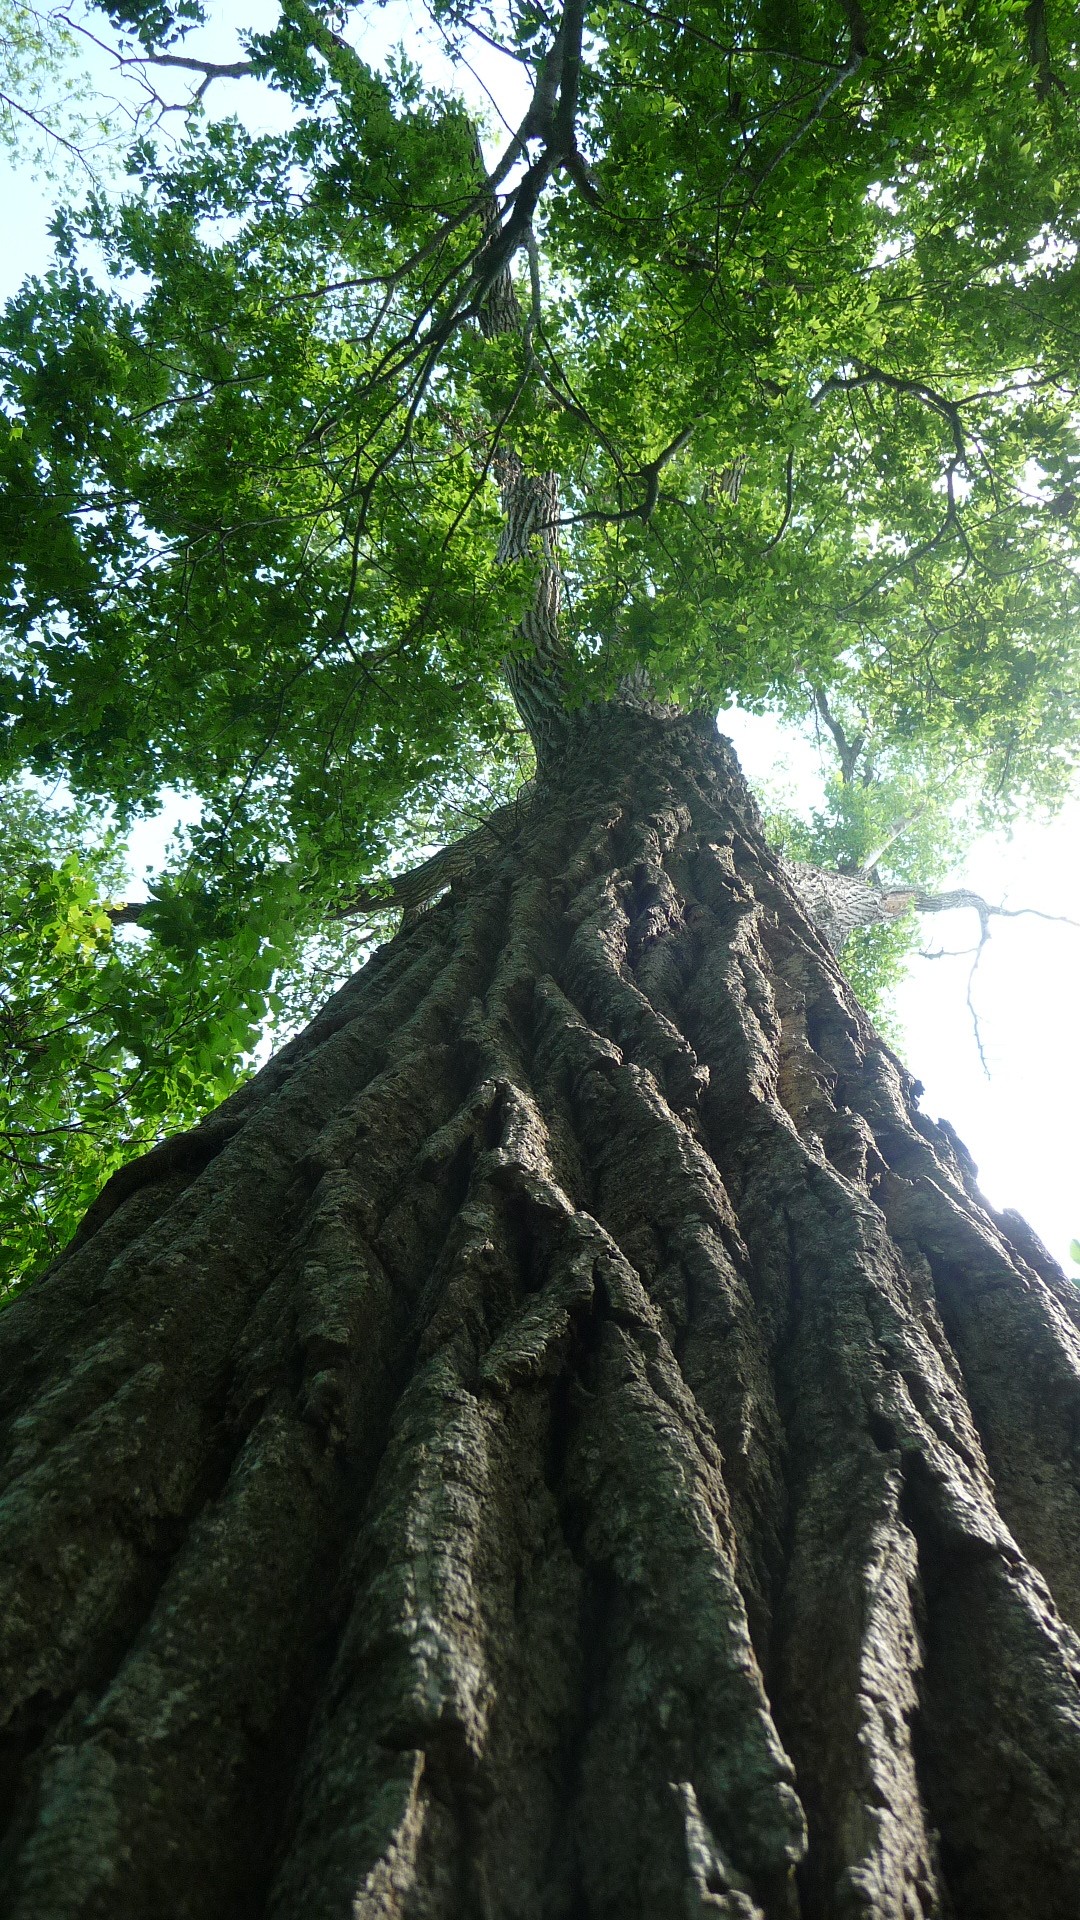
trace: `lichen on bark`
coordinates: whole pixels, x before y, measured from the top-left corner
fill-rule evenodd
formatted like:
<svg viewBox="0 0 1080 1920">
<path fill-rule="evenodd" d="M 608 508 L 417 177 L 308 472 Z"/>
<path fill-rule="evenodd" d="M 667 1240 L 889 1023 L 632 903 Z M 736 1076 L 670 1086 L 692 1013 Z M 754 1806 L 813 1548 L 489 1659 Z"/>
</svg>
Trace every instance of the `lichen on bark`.
<svg viewBox="0 0 1080 1920">
<path fill-rule="evenodd" d="M 688 1914 L 820 1920 L 1066 1920 L 1080 1890 L 1080 1340 L 1074 1296 L 1032 1235 L 984 1206 L 959 1142 L 920 1113 L 910 1076 L 875 1035 L 765 842 L 731 753 L 705 723 L 616 707 L 578 719 L 568 753 L 504 843 L 391 943 L 206 1127 L 124 1171 L 51 1274 L 3 1315 L 0 1666 L 5 1717 L 1 1899 L 12 1920 L 473 1920 L 662 1920 Z"/>
</svg>

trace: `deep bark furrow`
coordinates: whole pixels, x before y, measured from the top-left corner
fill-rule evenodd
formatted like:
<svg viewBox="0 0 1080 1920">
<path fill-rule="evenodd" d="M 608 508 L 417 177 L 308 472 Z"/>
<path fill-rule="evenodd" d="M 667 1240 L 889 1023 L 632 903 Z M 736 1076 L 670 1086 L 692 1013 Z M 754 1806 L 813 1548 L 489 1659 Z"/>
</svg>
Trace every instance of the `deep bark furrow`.
<svg viewBox="0 0 1080 1920">
<path fill-rule="evenodd" d="M 1001 1914 L 1029 1913 L 1043 1920 L 1063 1920 L 1074 1911 L 1080 1878 L 1080 1845 L 1076 1814 L 1080 1782 L 1080 1647 L 1057 1615 L 1044 1585 L 1006 1540 L 988 1551 L 974 1536 L 968 1513 L 960 1511 L 920 1461 L 908 1475 L 908 1511 L 917 1534 L 926 1604 L 924 1698 L 919 1731 L 922 1768 L 940 1837 L 942 1867 L 956 1913 L 966 1920 L 997 1920 Z"/>
<path fill-rule="evenodd" d="M 591 1252 L 587 1246 L 568 1259 L 558 1231 L 578 1219 L 542 1164 L 542 1131 L 505 1088 L 503 1136 L 516 1131 L 515 1152 L 496 1146 L 482 1160 L 432 1281 L 418 1371 L 401 1398 L 394 1428 L 353 1558 L 350 1580 L 358 1600 L 331 1673 L 327 1706 L 305 1775 L 298 1840 L 278 1883 L 273 1912 L 300 1911 L 308 1875 L 341 1877 L 342 1895 L 364 1888 L 357 1912 L 375 1912 L 389 1838 L 378 1821 L 350 1818 L 358 1778 L 372 1782 L 372 1804 L 398 1822 L 396 1781 L 409 1779 L 412 1753 L 425 1753 L 424 1778 L 439 1782 L 443 1801 L 457 1776 L 454 1851 L 460 1857 L 469 1838 L 473 1860 L 425 1861 L 421 1843 L 431 1809 L 416 1812 L 414 1857 L 400 1871 L 437 1912 L 449 1878 L 468 1881 L 479 1912 L 481 1886 L 500 1858 L 497 1843 L 515 1805 L 530 1830 L 534 1872 L 541 1866 L 553 1837 L 541 1803 L 558 1795 L 557 1757 L 575 1691 L 568 1686 L 563 1711 L 553 1709 L 553 1679 L 576 1613 L 526 1606 L 522 1593 L 531 1581 L 574 1589 L 577 1577 L 558 1540 L 550 1497 L 539 1471 L 547 1445 L 522 1455 L 514 1430 L 519 1420 L 545 1438 L 550 1419 L 546 1381 L 563 1363 L 575 1319 L 592 1304 Z M 544 1284 L 528 1295 L 504 1216 L 525 1158 L 523 1130 L 533 1134 L 524 1201 L 542 1214 L 540 1242 L 556 1239 L 530 1266 Z M 520 1741 L 521 1729 L 505 1719 L 508 1692 L 528 1697 L 534 1738 L 507 1779 L 514 1785 L 509 1811 L 491 1773 L 489 1723 L 499 1706 L 503 1740 Z M 335 1835 L 333 1858 L 309 1855 Z M 536 1626 L 522 1638 L 522 1610 Z M 516 1470 L 501 1457 L 509 1446 Z M 539 1512 L 542 1539 L 532 1538 Z"/>
<path fill-rule="evenodd" d="M 145 1163 L 107 1194 L 77 1246 L 3 1320 L 9 1603 L 0 1618 L 10 1829 L 0 1871 L 6 1913 L 47 1920 L 682 1920 L 687 1913 L 778 1920 L 1067 1920 L 1080 1885 L 1080 1646 L 1058 1615 L 1080 1612 L 1079 1353 L 1074 1302 L 1042 1252 L 986 1215 L 960 1144 L 917 1112 L 911 1080 L 873 1033 L 765 845 L 729 752 L 703 725 L 619 708 L 575 722 L 579 742 L 505 847 L 494 847 L 201 1132 Z"/>
<path fill-rule="evenodd" d="M 992 1491 L 974 1423 L 956 1385 L 964 1377 L 977 1400 L 979 1361 L 962 1352 L 951 1369 L 943 1367 L 939 1341 L 927 1338 L 888 1282 L 891 1261 L 887 1244 L 872 1259 L 867 1269 L 874 1291 L 866 1299 L 877 1357 L 872 1351 L 859 1357 L 858 1374 L 864 1394 L 874 1379 L 876 1357 L 889 1365 L 881 1396 L 872 1405 L 878 1433 L 892 1427 L 891 1439 L 915 1450 L 915 1458 L 955 1488 L 950 1503 L 955 1518 L 981 1506 L 992 1514 Z M 940 1895 L 929 1843 L 929 1823 L 924 1815 L 909 1735 L 891 1768 L 893 1793 L 877 1778 L 851 1796 L 873 1811 L 878 1843 L 865 1862 L 846 1864 L 835 1879 L 826 1866 L 831 1852 L 837 1864 L 837 1850 L 826 1841 L 810 1850 L 814 1877 L 807 1876 L 808 1912 L 892 1912 L 904 1877 L 903 1864 L 888 1847 L 890 1825 L 909 1842 L 922 1831 L 923 1843 L 911 1856 L 910 1912 L 937 1912 Z M 835 1649 L 840 1638 L 835 1622 L 846 1564 L 873 1566 L 872 1557 L 847 1539 L 846 1553 L 836 1554 L 837 1543 L 843 1538 L 842 1519 L 858 1513 L 857 1480 L 850 1445 L 862 1428 L 861 1408 L 856 1404 L 846 1447 L 843 1435 L 834 1434 L 826 1447 L 821 1481 L 793 1496 L 797 1513 L 808 1512 L 831 1551 L 832 1564 L 819 1579 L 822 1590 L 820 1612 L 804 1635 L 808 1653 L 804 1673 L 815 1672 L 814 1649 L 828 1640 Z M 844 1687 L 831 1673 L 819 1692 L 803 1699 L 799 1682 L 789 1674 L 780 1678 L 781 1724 L 790 1734 L 799 1770 L 825 1784 L 819 1807 L 809 1804 L 813 1837 L 817 1815 L 823 1811 L 825 1825 L 834 1824 L 844 1796 L 824 1756 L 814 1756 L 813 1743 L 824 1729 L 837 1730 L 837 1706 Z M 906 1578 L 893 1577 L 894 1596 L 884 1615 L 895 1637 L 907 1615 L 908 1656 L 894 1657 L 892 1683 L 883 1690 L 889 1710 L 885 1723 L 895 1740 L 898 1705 L 905 1706 L 910 1723 L 918 1700 L 914 1686 L 905 1691 L 895 1683 L 906 1667 L 914 1682 L 920 1665 L 915 1617 L 909 1598 L 915 1570 L 905 1528 L 898 1525 L 894 1487 L 888 1523 L 878 1520 L 871 1534 L 892 1535 L 894 1553 L 907 1568 Z M 791 1231 L 791 1247 L 800 1275 L 800 1302 L 816 1279 L 818 1297 L 836 1305 L 843 1296 L 839 1281 L 841 1246 L 834 1234 L 800 1231 Z M 1070 1739 L 1063 1736 L 1052 1762 L 1048 1761 L 1036 1779 L 1020 1779 L 1011 1768 L 1008 1791 L 1014 1824 L 1013 1850 L 1023 1852 L 1019 1829 L 1024 1820 L 1044 1819 L 1047 1794 L 1057 1806 L 1054 1776 L 1075 1766 Z M 1000 1879 L 994 1868 L 981 1868 L 973 1874 L 962 1845 L 945 1826 L 950 1883 L 960 1874 L 963 1884 L 953 1888 L 957 1912 L 974 1915 L 1000 1913 Z M 823 1085 L 812 1051 L 801 1061 L 798 1076 L 780 1074 L 787 1106 L 815 1149 L 821 1144 L 809 1125 L 825 1112 L 835 1088 Z M 827 1340 L 810 1341 L 800 1328 L 790 1345 L 799 1355 L 800 1379 L 812 1381 L 816 1390 L 829 1380 L 828 1355 L 850 1349 L 850 1328 L 833 1327 Z M 904 1192 L 906 1208 L 917 1211 L 922 1203 L 922 1235 L 903 1235 L 909 1244 L 933 1245 L 935 1235 L 928 1217 L 946 1209 L 967 1234 L 977 1231 L 965 1210 L 952 1208 L 939 1188 L 925 1180 Z M 828 1393 L 828 1407 L 815 1405 L 805 1431 L 791 1430 L 793 1456 L 804 1461 L 808 1458 L 807 1434 L 826 1435 L 845 1399 L 841 1386 Z M 857 1694 L 871 1721 L 847 1751 L 861 1750 L 864 1759 L 881 1750 L 881 1718 L 874 1701 L 883 1691 L 862 1681 Z M 1047 1913 L 1066 1912 L 1066 1888 L 1077 1872 L 1069 1849 L 1069 1863 L 1058 1870 L 1040 1896 Z M 986 1270 L 987 1252 L 980 1263 L 969 1246 L 967 1262 L 960 1265 L 966 1297 L 973 1311 L 976 1297 L 983 1315 L 990 1308 L 986 1287 L 979 1287 L 980 1265 Z M 786 1191 L 783 1171 L 763 1165 L 760 1133 L 755 1140 L 754 1181 L 774 1198 Z M 1014 1551 L 1003 1529 L 988 1524 L 986 1536 L 1000 1579 L 1004 1578 Z M 800 1556 L 798 1520 L 790 1581 L 802 1607 L 815 1581 Z M 1070 1342 L 1065 1329 L 1056 1324 L 1055 1367 L 1072 1386 Z M 1053 1502 L 1035 1498 L 1030 1483 L 1016 1505 L 1022 1514 L 1035 1508 L 1041 1524 L 1053 1523 Z M 1007 1410 L 1011 1397 L 1001 1376 L 985 1396 L 993 1424 Z M 1017 1285 L 1014 1267 L 1007 1290 L 1002 1272 L 998 1281 L 1015 1317 L 1030 1290 Z M 1007 1367 L 1000 1328 L 981 1328 L 999 1367 Z M 860 1659 L 873 1647 L 872 1607 L 868 1602 L 860 1628 Z M 1016 1439 L 1022 1448 L 1024 1428 L 1030 1453 L 1034 1407 L 1027 1405 L 1028 1421 L 1016 1420 Z M 1069 1474 L 1068 1449 L 1050 1446 L 1044 1457 Z M 947 1275 L 936 1288 L 946 1326 L 956 1319 L 944 1303 L 948 1300 Z M 940 1778 L 934 1777 L 935 1821 L 944 1825 Z M 924 1705 L 928 1725 L 944 1712 L 932 1693 Z M 792 1659 L 800 1637 L 789 1620 L 783 1635 Z M 1028 1338 L 1024 1344 L 1025 1370 L 1033 1365 L 1039 1345 Z M 754 1247 L 752 1209 L 743 1205 L 739 1215 Z M 1067 1658 L 1061 1668 L 1061 1685 L 1067 1696 L 1074 1671 Z M 961 1735 L 955 1726 L 940 1748 L 949 1754 Z M 1070 1563 L 1075 1566 L 1077 1534 L 1073 1528 Z M 867 1206 L 853 1195 L 852 1217 Z M 894 1225 L 904 1217 L 899 1206 L 889 1211 Z M 807 1738 L 811 1743 L 809 1766 L 802 1761 Z M 985 1796 L 987 1786 L 980 1769 L 980 1792 Z M 983 1751 L 995 1744 L 983 1734 Z M 998 1762 L 988 1762 L 989 1775 L 994 1776 Z M 847 1472 L 837 1472 L 838 1463 L 847 1460 Z M 962 1691 L 969 1697 L 974 1690 L 970 1681 Z M 1059 1431 L 1053 1436 L 1058 1442 L 1070 1438 Z M 821 1183 L 812 1169 L 810 1186 Z M 972 1473 L 978 1476 L 978 1486 L 970 1485 Z M 1063 1602 L 1070 1597 L 1067 1586 L 1061 1595 Z M 833 1494 L 831 1514 L 827 1486 Z M 900 1183 L 885 1181 L 887 1190 Z M 789 1229 L 796 1225 L 788 1212 Z"/>
<path fill-rule="evenodd" d="M 243 1142 L 239 1182 L 227 1161 L 201 1175 L 201 1186 L 221 1193 L 186 1190 L 155 1228 L 97 1280 L 95 1344 L 20 1425 L 4 1514 L 10 1593 L 4 1593 L 13 1674 L 8 1710 L 27 1700 L 19 1744 L 36 1746 L 52 1700 L 61 1706 L 80 1688 L 100 1686 L 136 1625 L 158 1606 L 160 1583 L 202 1502 L 226 1478 L 254 1409 L 293 1377 L 302 1416 L 333 1434 L 341 1423 L 343 1392 L 355 1401 L 363 1383 L 331 1314 L 307 1312 L 306 1354 L 294 1359 L 287 1324 L 304 1317 L 301 1249 L 318 1262 L 320 1209 L 302 1206 L 314 1180 L 324 1189 L 339 1143 L 363 1157 L 363 1178 L 351 1183 L 345 1206 L 377 1230 L 407 1175 L 412 1156 L 449 1112 L 445 1081 L 411 1035 L 395 1038 L 406 1065 L 345 1103 L 342 1094 L 368 1079 L 376 1057 L 357 1049 L 350 1026 L 339 1027 L 253 1118 L 255 1134 L 289 1139 L 294 1151 L 283 1163 Z M 281 1232 L 274 1214 L 245 1196 L 252 1187 L 281 1191 L 305 1217 L 284 1264 L 259 1260 L 260 1237 Z M 105 1553 L 86 1516 L 88 1478 L 113 1513 L 113 1543 Z M 436 969 L 429 995 L 411 1013 L 445 1025 L 446 968 Z M 415 1290 L 400 1266 L 384 1290 L 389 1325 Z M 387 1376 L 386 1324 L 368 1330 L 370 1356 Z M 347 1288 L 353 1320 L 364 1295 L 356 1282 L 365 1265 L 351 1251 Z M 276 1332 L 271 1355 L 259 1351 L 259 1307 Z M 433 1225 L 411 1196 L 406 1236 Z M 138 1312 L 109 1318 L 109 1299 L 130 1305 L 133 1273 Z M 51 1512 L 47 1555 L 38 1543 L 43 1499 Z M 45 1617 L 52 1630 L 35 1658 L 37 1622 Z M 256 1284 L 254 1293 L 228 1283 L 233 1272 Z M 229 1392 L 242 1426 L 223 1418 Z M 191 1218 L 196 1232 L 181 1236 L 176 1216 Z M 289 1109 L 287 1129 L 274 1109 L 284 1099 Z M 169 1362 L 173 1349 L 182 1356 L 182 1374 Z M 460 947 L 451 974 L 462 972 Z M 155 1259 L 153 1240 L 168 1249 Z M 458 983 L 453 998 L 467 1004 Z"/>
<path fill-rule="evenodd" d="M 777 1658 L 771 1677 L 780 1726 L 797 1766 L 810 1823 L 811 1849 L 804 1884 L 806 1916 L 920 1914 L 937 1912 L 928 1818 L 920 1800 L 911 1740 L 919 1650 L 914 1625 L 914 1552 L 899 1515 L 900 1475 L 873 1433 L 874 1392 L 885 1376 L 875 1307 L 880 1272 L 890 1261 L 838 1180 L 795 1139 L 782 1111 L 765 1119 L 755 1132 L 754 1182 L 735 1184 L 742 1224 L 755 1265 L 794 1273 L 782 1337 L 772 1355 L 787 1443 L 790 1548 L 777 1610 Z"/>
<path fill-rule="evenodd" d="M 775 1568 L 783 1519 L 782 1480 L 777 1457 L 780 1437 L 770 1378 L 746 1287 L 728 1251 L 736 1220 L 713 1163 L 688 1127 L 667 1107 L 653 1074 L 623 1062 L 563 1005 L 553 1004 L 554 982 L 547 994 L 554 1030 L 552 1039 L 572 1080 L 572 1109 L 591 1175 L 592 1208 L 644 1281 L 686 1378 L 717 1434 L 726 1462 L 726 1481 L 739 1519 L 735 1534 L 740 1581 L 753 1617 L 756 1642 L 762 1651 L 768 1642 L 770 1567 Z"/>
<path fill-rule="evenodd" d="M 776 1734 L 751 1645 L 730 1547 L 731 1528 L 718 1451 L 662 1337 L 643 1322 L 627 1325 L 638 1284 L 615 1270 L 622 1298 L 593 1360 L 570 1465 L 576 1499 L 589 1514 L 582 1541 L 588 1560 L 605 1574 L 612 1591 L 603 1682 L 596 1698 L 582 1762 L 584 1877 L 590 1912 L 612 1916 L 629 1910 L 665 1914 L 682 1911 L 702 1865 L 687 1848 L 687 1802 L 697 1809 L 696 1839 L 708 1836 L 710 1892 L 749 1892 L 778 1915 L 792 1911 L 792 1870 L 802 1851 L 803 1827 L 791 1769 Z M 650 1314 L 642 1294 L 639 1312 Z"/>
<path fill-rule="evenodd" d="M 298 1732 L 292 1705 L 317 1643 L 332 1515 L 340 1503 L 333 1462 L 291 1408 L 268 1409 L 248 1441 L 220 1498 L 198 1517 L 157 1598 L 152 1616 L 111 1684 L 83 1722 L 78 1746 L 55 1745 L 41 1770 L 41 1802 L 64 1804 L 64 1822 L 39 1827 L 22 1854 L 19 1896 L 6 1910 L 14 1920 L 49 1914 L 110 1916 L 169 1910 L 190 1920 L 215 1910 L 243 1911 L 258 1894 Z"/>
<path fill-rule="evenodd" d="M 930 1270 L 943 1321 L 963 1373 L 966 1396 L 988 1456 L 1002 1512 L 1026 1552 L 1050 1582 L 1060 1611 L 1080 1633 L 1080 1568 L 1076 1559 L 1080 1534 L 1080 1337 L 1043 1282 L 1007 1251 L 987 1224 L 971 1219 L 933 1182 L 916 1185 L 888 1182 L 887 1215 L 898 1240 L 918 1246 Z"/>
<path fill-rule="evenodd" d="M 950 1435 L 961 1451 L 976 1430 L 985 1446 L 1003 1514 L 1028 1553 L 1053 1585 L 1058 1606 L 1076 1629 L 1080 1627 L 1076 1542 L 1080 1537 L 1080 1343 L 1075 1326 L 1076 1296 L 1043 1255 L 1037 1276 L 1000 1230 L 1008 1223 L 994 1218 L 980 1203 L 970 1159 L 955 1136 L 904 1110 L 900 1079 L 879 1048 L 855 1048 L 835 987 L 820 967 L 807 993 L 802 1024 L 807 1040 L 813 1035 L 806 1080 L 813 1092 L 802 1118 L 818 1119 L 841 1102 L 859 1101 L 878 1129 L 867 1137 L 877 1165 L 871 1187 L 898 1245 L 907 1252 L 913 1276 L 920 1268 L 925 1276 L 920 1324 L 933 1336 L 943 1365 L 923 1396 L 928 1414 L 935 1421 L 959 1419 L 966 1433 Z M 824 1143 L 835 1152 L 838 1140 L 835 1118 Z M 942 1179 L 942 1162 L 955 1178 L 953 1184 Z"/>
</svg>

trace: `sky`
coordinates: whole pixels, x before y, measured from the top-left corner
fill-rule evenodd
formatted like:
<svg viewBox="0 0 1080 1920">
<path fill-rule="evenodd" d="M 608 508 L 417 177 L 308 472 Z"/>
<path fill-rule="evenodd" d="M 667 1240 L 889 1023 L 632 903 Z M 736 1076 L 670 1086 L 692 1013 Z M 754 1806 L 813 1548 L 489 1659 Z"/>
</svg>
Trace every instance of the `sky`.
<svg viewBox="0 0 1080 1920">
<path fill-rule="evenodd" d="M 906 1063 L 924 1086 L 923 1107 L 932 1117 L 945 1116 L 965 1141 L 980 1171 L 981 1187 L 994 1205 L 1021 1211 L 1065 1269 L 1080 1280 L 1080 1265 L 1069 1258 L 1070 1241 L 1080 1238 L 1080 930 L 1034 917 L 996 920 L 971 987 L 988 1073 L 981 1062 L 967 999 L 972 947 L 979 932 L 973 912 L 923 916 L 924 950 L 960 950 L 960 957 L 914 958 L 895 1007 Z M 976 839 L 950 884 L 969 886 L 991 903 L 1080 920 L 1080 795 L 1052 823 L 1022 823 L 1008 839 Z M 398 43 L 440 84 L 456 84 L 497 134 L 499 119 L 517 125 L 527 104 L 518 67 L 496 54 L 479 51 L 466 72 L 450 69 L 443 40 L 421 6 L 390 0 L 390 4 L 365 10 L 359 48 L 373 62 Z M 784 783 L 807 807 L 821 796 L 821 765 L 812 739 L 783 731 L 771 718 L 731 712 L 720 716 L 752 783 Z M 2 159 L 6 245 L 0 253 L 0 298 L 7 297 L 26 274 L 41 271 L 49 260 L 48 223 L 57 187 Z M 267 0 L 221 7 L 196 48 L 205 58 L 233 59 L 238 51 L 230 21 L 257 28 L 272 18 Z M 192 813 L 177 796 L 168 796 L 160 818 L 137 829 L 130 850 L 133 876 L 159 865 L 175 821 Z M 251 82 L 229 83 L 227 107 L 261 128 L 280 123 L 285 104 Z M 131 80 L 118 79 L 89 43 L 84 49 L 87 76 L 105 93 L 132 100 Z M 69 191 L 81 190 L 78 170 L 69 176 Z"/>
</svg>

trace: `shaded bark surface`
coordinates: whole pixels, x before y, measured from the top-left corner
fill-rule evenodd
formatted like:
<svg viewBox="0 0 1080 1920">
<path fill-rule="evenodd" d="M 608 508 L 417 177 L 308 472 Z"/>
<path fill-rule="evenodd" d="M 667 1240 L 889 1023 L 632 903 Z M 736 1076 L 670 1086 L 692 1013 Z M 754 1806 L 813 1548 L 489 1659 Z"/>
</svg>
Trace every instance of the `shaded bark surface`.
<svg viewBox="0 0 1080 1920">
<path fill-rule="evenodd" d="M 732 755 L 705 724 L 617 708 L 580 725 L 575 748 L 512 842 L 378 954 L 305 1032 L 202 1128 L 117 1176 L 54 1271 L 0 1319 L 2 1843 L 0 1909 L 14 1920 L 657 1920 L 689 1915 L 1073 1920 L 1080 1907 L 1080 1351 L 1075 1296 L 1021 1221 L 987 1213 L 960 1143 L 919 1114 L 911 1080 L 872 1031 L 764 843 Z"/>
</svg>

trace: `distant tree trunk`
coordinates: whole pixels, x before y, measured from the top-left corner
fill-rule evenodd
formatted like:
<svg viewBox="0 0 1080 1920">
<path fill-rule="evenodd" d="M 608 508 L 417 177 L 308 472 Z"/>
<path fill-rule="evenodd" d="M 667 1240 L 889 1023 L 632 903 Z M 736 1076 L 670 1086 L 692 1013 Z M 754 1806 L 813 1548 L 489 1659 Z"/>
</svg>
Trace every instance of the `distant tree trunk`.
<svg viewBox="0 0 1080 1920">
<path fill-rule="evenodd" d="M 615 708 L 592 718 L 514 840 L 378 954 L 306 1031 L 201 1129 L 118 1175 L 57 1267 L 0 1319 L 4 1435 L 0 1689 L 5 1715 L 1 1911 L 22 1920 L 674 1920 L 688 1915 L 1075 1920 L 1080 1903 L 1080 1344 L 1074 1294 L 1021 1222 L 987 1213 L 958 1142 L 918 1113 L 911 1080 L 869 1026 L 765 843 L 731 754 L 704 723 Z"/>
</svg>

